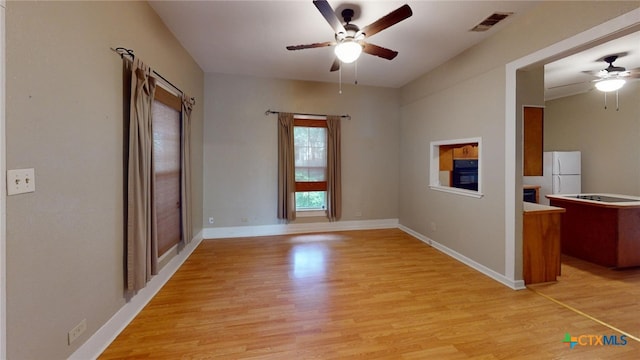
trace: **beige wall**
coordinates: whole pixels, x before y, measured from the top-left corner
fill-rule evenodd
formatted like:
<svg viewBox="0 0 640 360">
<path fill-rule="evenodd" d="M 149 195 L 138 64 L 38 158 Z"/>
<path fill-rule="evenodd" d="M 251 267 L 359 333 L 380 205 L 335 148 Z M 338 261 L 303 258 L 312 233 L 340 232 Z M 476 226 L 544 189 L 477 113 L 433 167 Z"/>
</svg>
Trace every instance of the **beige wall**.
<svg viewBox="0 0 640 360">
<path fill-rule="evenodd" d="M 401 202 L 400 220 L 402 224 L 424 235 L 495 270 L 504 268 L 504 154 L 504 134 L 503 123 L 496 120 L 504 117 L 504 109 L 494 105 L 504 101 L 504 88 L 495 86 L 493 91 L 485 91 L 486 84 L 505 80 L 504 69 L 497 68 L 476 77 L 402 107 L 401 136 Z M 435 191 L 428 188 L 429 148 L 431 141 L 449 140 L 481 136 L 482 188 L 483 198 L 479 199 Z M 486 252 L 479 249 L 494 249 Z"/>
<path fill-rule="evenodd" d="M 505 274 L 505 157 L 505 71 L 506 64 L 638 7 L 639 2 L 544 2 L 484 42 L 469 49 L 435 70 L 401 88 L 401 126 L 400 223 L 501 274 Z M 428 188 L 428 147 L 430 141 L 474 137 L 482 137 L 483 188 L 484 198 L 478 199 L 438 192 Z M 517 154 L 516 174 L 508 174 L 516 179 L 517 186 L 521 180 L 521 154 Z M 521 234 L 516 233 L 516 249 L 520 248 Z M 521 147 L 521 137 L 516 137 L 517 148 Z M 519 203 L 521 209 L 521 195 L 515 197 Z M 516 270 L 521 263 L 516 256 Z"/>
<path fill-rule="evenodd" d="M 185 91 L 199 99 L 193 113 L 194 195 L 194 234 L 201 230 L 202 204 L 202 138 L 204 73 L 173 37 L 146 2 L 9 2 L 7 6 L 6 113 L 7 169 L 35 167 L 36 193 L 7 197 L 7 358 L 12 359 L 65 359 L 125 303 L 123 293 L 123 136 L 121 60 L 109 47 L 124 46 L 134 49 L 137 55 Z M 67 332 L 86 317 L 88 329 L 72 346 L 67 345 Z"/>
<path fill-rule="evenodd" d="M 216 74 L 207 74 L 205 82 L 206 97 L 205 104 L 206 119 L 204 133 L 204 203 L 203 220 L 206 224 L 210 216 L 215 217 L 215 224 L 206 226 L 216 227 L 277 224 L 277 115 L 264 116 L 267 109 L 283 111 L 325 114 L 351 114 L 352 120 L 342 120 L 342 151 L 343 221 L 398 218 L 399 91 L 394 89 L 343 84 L 343 94 L 338 94 L 338 84 L 269 79 L 253 77 Z M 326 218 L 307 218 L 296 221 L 326 221 Z"/>
<path fill-rule="evenodd" d="M 607 97 L 607 109 L 604 109 L 604 93 L 594 90 L 590 92 L 546 102 L 544 130 L 545 150 L 580 150 L 582 154 L 582 191 L 588 193 L 610 193 L 640 196 L 640 80 L 627 83 L 619 92 L 620 109 L 616 111 L 615 93 L 609 93 Z"/>
</svg>

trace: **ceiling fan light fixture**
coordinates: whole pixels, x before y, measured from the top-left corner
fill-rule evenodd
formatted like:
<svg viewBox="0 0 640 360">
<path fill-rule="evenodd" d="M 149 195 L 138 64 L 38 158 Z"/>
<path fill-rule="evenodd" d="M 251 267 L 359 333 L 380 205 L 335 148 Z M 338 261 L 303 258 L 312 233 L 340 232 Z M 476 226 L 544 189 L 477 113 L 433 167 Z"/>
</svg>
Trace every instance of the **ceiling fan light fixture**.
<svg viewBox="0 0 640 360">
<path fill-rule="evenodd" d="M 599 90 L 603 92 L 610 92 L 618 90 L 623 87 L 626 82 L 624 79 L 615 78 L 613 79 L 607 79 L 599 81 L 595 83 L 595 87 Z"/>
<path fill-rule="evenodd" d="M 351 63 L 358 59 L 363 49 L 362 45 L 352 39 L 346 39 L 335 47 L 335 54 L 341 62 L 346 63 Z"/>
</svg>

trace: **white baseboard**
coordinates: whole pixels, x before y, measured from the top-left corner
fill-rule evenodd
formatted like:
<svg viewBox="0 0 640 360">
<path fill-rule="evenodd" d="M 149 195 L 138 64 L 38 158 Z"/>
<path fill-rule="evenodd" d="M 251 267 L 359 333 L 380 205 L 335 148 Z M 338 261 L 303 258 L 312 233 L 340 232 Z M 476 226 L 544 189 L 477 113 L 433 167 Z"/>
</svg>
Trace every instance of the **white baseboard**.
<svg viewBox="0 0 640 360">
<path fill-rule="evenodd" d="M 483 274 L 515 290 L 521 290 L 526 288 L 523 280 L 516 280 L 510 279 L 505 276 L 461 254 L 427 237 L 403 225 L 399 225 L 398 228 L 413 236 L 449 256 L 461 262 Z"/>
<path fill-rule="evenodd" d="M 278 224 L 268 225 L 208 228 L 203 229 L 203 239 L 210 239 L 261 236 L 281 235 L 301 233 L 335 231 L 358 230 L 393 228 L 398 228 L 398 219 L 381 219 L 377 220 L 341 221 L 333 222 L 311 223 Z"/>
<path fill-rule="evenodd" d="M 155 275 L 150 282 L 131 299 L 82 345 L 68 358 L 81 360 L 96 359 L 120 333 L 138 314 L 166 283 L 173 275 L 201 242 L 203 239 L 202 232 L 199 232 L 189 244 L 185 247 L 162 268 L 159 274 Z"/>
</svg>

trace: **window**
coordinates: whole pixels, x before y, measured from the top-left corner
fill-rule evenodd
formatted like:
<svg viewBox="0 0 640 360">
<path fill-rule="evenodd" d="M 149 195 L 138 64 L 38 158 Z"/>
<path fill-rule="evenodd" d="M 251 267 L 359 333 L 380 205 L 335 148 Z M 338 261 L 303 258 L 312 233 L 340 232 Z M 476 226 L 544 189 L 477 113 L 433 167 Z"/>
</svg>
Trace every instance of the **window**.
<svg viewBox="0 0 640 360">
<path fill-rule="evenodd" d="M 481 192 L 482 187 L 481 174 L 481 138 L 470 138 L 468 139 L 462 139 L 431 142 L 431 154 L 429 187 L 435 190 L 454 193 L 478 198 L 484 196 Z"/>
<path fill-rule="evenodd" d="M 153 140 L 153 161 L 155 181 L 155 188 L 153 189 L 157 220 L 158 248 L 159 255 L 163 254 L 180 242 L 181 236 L 180 180 L 181 164 L 180 160 L 181 152 L 181 132 L 180 119 L 181 103 L 179 98 L 157 85 L 152 106 Z"/>
<path fill-rule="evenodd" d="M 327 124 L 325 120 L 307 119 L 295 118 L 294 123 L 295 181 L 296 194 L 295 192 L 296 211 L 322 210 L 326 209 L 327 179 Z"/>
</svg>

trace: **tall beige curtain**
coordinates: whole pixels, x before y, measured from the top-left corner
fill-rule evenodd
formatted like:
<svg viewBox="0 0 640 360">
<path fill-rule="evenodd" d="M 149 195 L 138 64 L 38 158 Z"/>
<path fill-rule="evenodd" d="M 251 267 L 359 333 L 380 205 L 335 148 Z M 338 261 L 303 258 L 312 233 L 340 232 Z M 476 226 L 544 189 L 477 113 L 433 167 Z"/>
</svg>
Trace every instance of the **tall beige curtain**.
<svg viewBox="0 0 640 360">
<path fill-rule="evenodd" d="M 191 121 L 191 114 L 194 104 L 194 100 L 183 94 L 182 100 L 181 123 L 182 138 L 181 145 L 181 222 L 182 240 L 185 244 L 190 242 L 192 238 L 191 189 L 191 153 L 190 149 Z"/>
<path fill-rule="evenodd" d="M 341 150 L 340 117 L 332 115 L 327 117 L 327 205 L 327 216 L 330 221 L 336 221 L 340 219 L 342 211 L 341 198 Z"/>
<path fill-rule="evenodd" d="M 149 67 L 137 58 L 132 61 L 125 60 L 125 67 L 129 68 L 131 77 L 129 122 L 128 131 L 127 204 L 126 270 L 127 274 L 127 290 L 136 291 L 143 288 L 153 275 L 157 274 L 158 268 L 158 250 L 156 224 L 156 215 L 153 192 L 154 184 L 153 153 L 152 149 L 153 139 L 151 109 L 154 97 L 156 82 Z"/>
<path fill-rule="evenodd" d="M 280 112 L 278 116 L 278 205 L 277 214 L 278 218 L 287 222 L 295 220 L 296 216 L 295 203 L 295 168 L 294 145 L 294 115 L 291 113 Z"/>
</svg>

